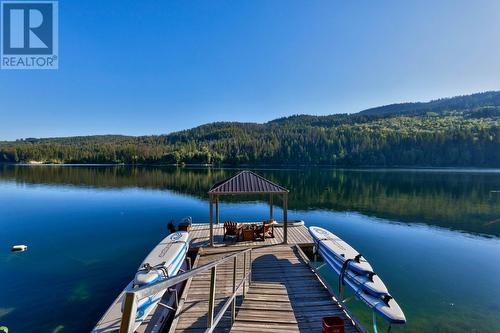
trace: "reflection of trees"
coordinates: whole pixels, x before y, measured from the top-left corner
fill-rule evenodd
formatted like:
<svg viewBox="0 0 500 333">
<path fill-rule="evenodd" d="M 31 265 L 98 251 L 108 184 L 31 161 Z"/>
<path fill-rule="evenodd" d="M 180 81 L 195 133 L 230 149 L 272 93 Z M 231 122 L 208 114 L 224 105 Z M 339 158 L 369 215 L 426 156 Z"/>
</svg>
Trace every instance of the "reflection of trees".
<svg viewBox="0 0 500 333">
<path fill-rule="evenodd" d="M 308 209 L 315 208 L 342 211 L 357 211 L 379 217 L 393 219 L 405 222 L 419 222 L 477 233 L 500 235 L 500 224 L 484 225 L 500 216 L 500 196 L 491 195 L 489 191 L 500 187 L 500 176 L 492 174 L 452 173 L 432 172 L 402 172 L 398 171 L 382 172 L 323 170 L 312 174 L 308 171 L 297 177 L 290 196 L 290 206 Z"/>
<path fill-rule="evenodd" d="M 290 189 L 289 204 L 290 208 L 300 210 L 320 209 L 342 211 L 357 211 L 374 216 L 406 222 L 419 222 L 476 233 L 500 236 L 500 223 L 487 223 L 500 218 L 500 195 L 489 192 L 500 188 L 500 178 L 499 174 L 449 172 L 391 171 L 366 171 L 319 169 L 305 169 L 303 170 L 257 170 L 261 175 Z M 223 169 L 155 167 L 60 167 L 56 166 L 42 167 L 2 166 L 0 170 L 0 178 L 35 184 L 67 184 L 77 186 L 105 188 L 118 188 L 135 187 L 157 189 L 165 189 L 206 199 L 208 188 L 215 182 L 230 176 L 238 171 L 234 169 Z M 247 198 L 232 197 L 225 200 L 239 201 Z"/>
<path fill-rule="evenodd" d="M 0 178 L 14 180 L 18 182 L 53 185 L 68 185 L 101 188 L 123 188 L 134 187 L 154 189 L 166 189 L 183 193 L 204 196 L 207 192 L 209 187 L 217 180 L 230 175 L 225 171 L 221 170 L 197 169 L 186 169 L 171 167 L 162 168 L 158 167 L 100 166 L 0 166 Z"/>
</svg>

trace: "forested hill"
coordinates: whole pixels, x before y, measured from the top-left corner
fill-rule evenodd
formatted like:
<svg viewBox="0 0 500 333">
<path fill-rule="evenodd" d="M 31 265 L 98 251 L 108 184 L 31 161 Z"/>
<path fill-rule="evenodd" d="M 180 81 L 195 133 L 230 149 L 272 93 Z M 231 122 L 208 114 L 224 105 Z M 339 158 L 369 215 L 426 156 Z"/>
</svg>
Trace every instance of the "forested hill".
<svg viewBox="0 0 500 333">
<path fill-rule="evenodd" d="M 134 137 L 113 135 L 19 140 L 10 142 L 0 142 L 0 162 L 16 163 L 33 161 L 59 163 L 134 163 L 159 164 L 187 163 L 301 165 L 376 166 L 459 166 L 500 167 L 500 92 L 486 92 L 478 94 L 441 99 L 425 103 L 406 103 L 389 105 L 367 110 L 354 114 L 339 114 L 323 116 L 298 115 L 274 120 L 264 124 L 219 122 L 165 135 Z"/>
<path fill-rule="evenodd" d="M 404 103 L 394 104 L 368 109 L 361 112 L 358 114 L 367 115 L 375 115 L 390 114 L 394 115 L 401 114 L 417 114 L 429 112 L 438 112 L 478 108 L 490 106 L 500 106 L 500 92 L 494 91 L 470 95 L 458 96 L 450 98 L 444 98 L 422 103 Z"/>
</svg>

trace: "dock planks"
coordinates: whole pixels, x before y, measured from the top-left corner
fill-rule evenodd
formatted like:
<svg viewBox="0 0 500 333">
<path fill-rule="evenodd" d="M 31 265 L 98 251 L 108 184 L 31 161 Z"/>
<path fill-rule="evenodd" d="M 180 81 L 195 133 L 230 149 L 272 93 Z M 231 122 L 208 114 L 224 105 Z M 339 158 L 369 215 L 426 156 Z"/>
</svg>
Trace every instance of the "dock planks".
<svg viewBox="0 0 500 333">
<path fill-rule="evenodd" d="M 229 236 L 223 242 L 224 229 L 222 224 L 214 224 L 214 246 L 226 246 L 230 245 L 241 246 L 246 246 L 277 245 L 283 243 L 283 227 L 279 226 L 274 227 L 274 238 L 266 238 L 265 241 L 258 240 L 245 242 L 241 241 L 236 242 L 234 239 Z M 209 245 L 210 227 L 208 223 L 199 223 L 197 224 L 193 224 L 190 233 L 192 241 L 191 247 L 205 247 Z M 313 240 L 305 226 L 288 226 L 288 244 L 312 244 Z"/>
<path fill-rule="evenodd" d="M 254 260 L 252 264 L 252 284 L 240 308 L 231 332 L 321 332 L 322 317 L 333 315 L 343 317 L 346 325 L 345 332 L 358 332 L 351 321 L 330 294 L 298 252 L 295 246 L 287 246 L 283 245 L 268 248 L 256 249 L 254 253 Z"/>
<path fill-rule="evenodd" d="M 235 323 L 231 325 L 230 311 L 228 310 L 214 332 L 233 332 L 237 333 L 248 332 L 276 333 L 295 332 L 321 332 L 322 317 L 333 315 L 343 317 L 346 325 L 345 332 L 359 332 L 364 330 L 354 323 L 310 267 L 307 260 L 294 244 L 312 244 L 307 228 L 301 226 L 289 227 L 289 242 L 293 244 L 282 244 L 282 234 L 275 229 L 276 238 L 252 242 L 222 242 L 222 230 L 220 225 L 216 227 L 216 247 L 201 247 L 198 262 L 199 266 L 249 247 L 253 247 L 252 256 L 252 282 L 247 289 L 247 293 L 244 299 L 241 294 L 237 297 L 237 313 Z M 170 332 L 203 332 L 207 326 L 208 293 L 210 277 L 209 272 L 193 278 L 188 289 L 184 295 L 184 304 L 176 316 L 176 326 L 171 328 Z M 231 293 L 233 268 L 232 263 L 226 263 L 217 270 L 215 314 Z M 193 225 L 193 237 L 198 244 L 208 245 L 208 230 L 202 225 Z M 237 282 L 243 275 L 243 261 L 238 259 Z"/>
</svg>

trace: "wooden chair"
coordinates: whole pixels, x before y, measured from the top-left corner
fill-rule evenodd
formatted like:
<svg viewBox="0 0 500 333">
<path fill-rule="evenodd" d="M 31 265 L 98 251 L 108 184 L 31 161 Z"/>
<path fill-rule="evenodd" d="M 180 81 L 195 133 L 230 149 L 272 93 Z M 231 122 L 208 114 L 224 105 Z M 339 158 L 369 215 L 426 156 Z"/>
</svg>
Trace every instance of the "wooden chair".
<svg viewBox="0 0 500 333">
<path fill-rule="evenodd" d="M 237 222 L 229 221 L 225 221 L 224 224 L 224 233 L 223 240 L 225 241 L 226 236 L 236 236 L 236 240 L 239 240 L 241 232 L 241 228 Z"/>
<path fill-rule="evenodd" d="M 274 225 L 273 221 L 264 221 L 261 226 L 257 227 L 256 234 L 260 236 L 259 238 L 263 241 L 264 241 L 266 236 L 270 238 L 274 238 Z"/>
</svg>

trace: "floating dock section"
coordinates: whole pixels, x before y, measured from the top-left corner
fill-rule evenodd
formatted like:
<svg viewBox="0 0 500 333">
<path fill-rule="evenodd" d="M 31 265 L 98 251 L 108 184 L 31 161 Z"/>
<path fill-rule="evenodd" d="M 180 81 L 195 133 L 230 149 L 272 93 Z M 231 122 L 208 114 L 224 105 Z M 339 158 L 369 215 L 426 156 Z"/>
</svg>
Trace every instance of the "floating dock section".
<svg viewBox="0 0 500 333">
<path fill-rule="evenodd" d="M 209 237 L 209 229 L 207 224 L 194 224 L 192 230 L 193 246 L 199 246 L 198 253 L 193 268 L 201 266 L 252 247 L 251 255 L 237 260 L 235 281 L 240 281 L 246 272 L 251 272 L 244 286 L 235 299 L 235 319 L 230 312 L 226 310 L 213 332 L 273 332 L 277 333 L 294 332 L 322 332 L 322 318 L 328 316 L 338 316 L 344 319 L 345 332 L 366 332 L 335 296 L 334 292 L 323 281 L 302 251 L 302 247 L 313 247 L 313 242 L 305 226 L 288 227 L 288 244 L 283 244 L 282 227 L 275 228 L 275 238 L 267 238 L 263 241 L 240 242 L 222 241 L 222 226 L 214 225 L 214 247 L 208 247 Z M 169 332 L 203 332 L 207 331 L 210 287 L 210 270 L 189 280 L 182 296 L 173 322 Z M 232 293 L 234 267 L 231 261 L 217 267 L 215 291 L 214 313 L 218 313 Z"/>
</svg>

